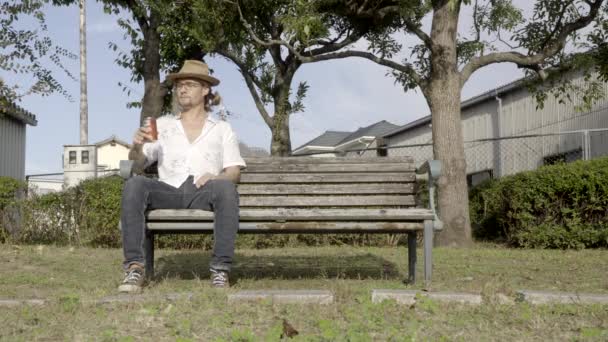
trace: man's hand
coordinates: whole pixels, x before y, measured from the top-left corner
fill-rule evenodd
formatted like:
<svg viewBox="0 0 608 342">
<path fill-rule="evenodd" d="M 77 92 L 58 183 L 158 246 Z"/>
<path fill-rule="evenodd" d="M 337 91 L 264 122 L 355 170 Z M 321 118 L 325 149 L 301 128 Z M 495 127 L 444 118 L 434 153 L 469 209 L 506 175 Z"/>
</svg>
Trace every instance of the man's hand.
<svg viewBox="0 0 608 342">
<path fill-rule="evenodd" d="M 213 175 L 209 173 L 206 173 L 204 174 L 196 180 L 195 185 L 198 188 L 202 187 L 205 184 L 210 180 L 214 178 L 214 175 Z"/>
<path fill-rule="evenodd" d="M 149 127 L 141 127 L 139 128 L 138 128 L 134 135 L 133 140 L 133 144 L 136 145 L 140 145 L 147 141 L 152 141 L 151 128 Z"/>
</svg>

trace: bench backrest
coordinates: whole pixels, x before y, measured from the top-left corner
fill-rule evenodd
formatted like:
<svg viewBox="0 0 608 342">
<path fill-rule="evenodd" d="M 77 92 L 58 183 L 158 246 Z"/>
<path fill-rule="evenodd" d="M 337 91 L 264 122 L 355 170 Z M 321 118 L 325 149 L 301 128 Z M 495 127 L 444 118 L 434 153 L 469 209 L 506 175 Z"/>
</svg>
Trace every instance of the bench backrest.
<svg viewBox="0 0 608 342">
<path fill-rule="evenodd" d="M 304 208 L 403 208 L 416 206 L 415 168 L 413 158 L 409 157 L 364 157 L 360 158 L 320 157 L 267 157 L 263 158 L 246 158 L 247 169 L 243 171 L 238 189 L 240 196 L 240 208 L 275 208 L 279 207 Z"/>
</svg>

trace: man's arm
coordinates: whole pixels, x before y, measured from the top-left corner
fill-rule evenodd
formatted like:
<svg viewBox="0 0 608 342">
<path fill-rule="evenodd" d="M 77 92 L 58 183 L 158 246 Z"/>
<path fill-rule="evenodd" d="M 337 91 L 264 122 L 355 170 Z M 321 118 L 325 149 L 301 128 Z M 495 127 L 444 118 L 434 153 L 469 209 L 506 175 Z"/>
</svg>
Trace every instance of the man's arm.
<svg viewBox="0 0 608 342">
<path fill-rule="evenodd" d="M 241 173 L 240 168 L 239 166 L 230 166 L 226 168 L 217 176 L 213 177 L 213 179 L 226 179 L 231 181 L 237 185 L 240 181 L 240 177 Z"/>
<path fill-rule="evenodd" d="M 197 188 L 202 186 L 210 180 L 220 179 L 231 180 L 234 184 L 238 184 L 240 180 L 240 166 L 229 166 L 223 170 L 220 174 L 216 176 L 206 173 L 201 176 L 196 180 L 195 184 Z"/>
<path fill-rule="evenodd" d="M 134 143 L 132 148 L 130 150 L 128 155 L 128 159 L 134 161 L 133 168 L 133 173 L 138 174 L 142 173 L 145 167 L 146 159 L 146 158 L 143 152 L 143 145 Z"/>
<path fill-rule="evenodd" d="M 146 157 L 143 151 L 143 147 L 144 143 L 152 141 L 151 131 L 151 127 L 139 127 L 134 134 L 132 147 L 129 152 L 128 159 L 134 161 L 133 172 L 137 174 L 142 173 L 145 168 L 146 164 Z M 152 160 L 156 160 L 156 156 L 152 156 L 155 158 Z"/>
</svg>

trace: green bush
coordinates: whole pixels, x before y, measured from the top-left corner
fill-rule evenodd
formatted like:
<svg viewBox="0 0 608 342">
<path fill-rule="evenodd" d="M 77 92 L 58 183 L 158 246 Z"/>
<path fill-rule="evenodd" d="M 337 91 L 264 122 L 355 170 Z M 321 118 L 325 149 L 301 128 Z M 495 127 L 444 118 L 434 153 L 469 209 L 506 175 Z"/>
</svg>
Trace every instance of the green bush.
<svg viewBox="0 0 608 342">
<path fill-rule="evenodd" d="M 535 170 L 486 182 L 471 190 L 470 195 L 470 212 L 475 236 L 482 239 L 503 240 L 514 246 L 538 248 L 583 248 L 608 247 L 608 157 L 591 161 L 578 161 L 573 163 L 545 166 Z"/>
<path fill-rule="evenodd" d="M 19 209 L 23 214 L 23 222 L 16 241 L 24 243 L 45 243 L 87 245 L 101 247 L 121 247 L 121 236 L 118 227 L 122 189 L 124 181 L 120 177 L 113 176 L 83 181 L 76 187 L 60 192 L 37 196 L 19 202 Z M 338 245 L 346 244 L 384 246 L 403 245 L 407 243 L 406 235 L 380 234 L 329 234 L 323 235 L 301 234 L 239 234 L 236 243 L 237 248 L 276 248 L 288 246 L 305 246 Z M 213 237 L 209 234 L 169 234 L 156 237 L 155 245 L 160 248 L 189 249 L 198 249 L 209 250 L 213 248 Z"/>
<path fill-rule="evenodd" d="M 117 247 L 121 246 L 121 236 L 118 227 L 120 216 L 121 197 L 124 181 L 123 179 L 117 176 L 112 176 L 82 181 L 77 188 L 77 195 L 80 205 L 78 225 L 80 230 L 80 236 L 86 243 L 94 246 Z"/>
<path fill-rule="evenodd" d="M 10 177 L 0 176 L 0 243 L 3 243 L 7 241 L 13 228 L 11 227 L 16 219 L 15 214 L 17 212 L 15 207 L 19 193 L 25 190 L 27 186 L 25 182 L 20 181 Z"/>
<path fill-rule="evenodd" d="M 66 244 L 79 244 L 80 240 L 77 222 L 78 212 L 78 202 L 75 189 L 70 189 L 62 192 L 50 193 L 39 196 L 33 196 L 28 199 L 19 202 L 19 210 L 22 217 L 20 229 L 15 235 L 14 240 L 24 243 L 43 243 Z"/>
</svg>

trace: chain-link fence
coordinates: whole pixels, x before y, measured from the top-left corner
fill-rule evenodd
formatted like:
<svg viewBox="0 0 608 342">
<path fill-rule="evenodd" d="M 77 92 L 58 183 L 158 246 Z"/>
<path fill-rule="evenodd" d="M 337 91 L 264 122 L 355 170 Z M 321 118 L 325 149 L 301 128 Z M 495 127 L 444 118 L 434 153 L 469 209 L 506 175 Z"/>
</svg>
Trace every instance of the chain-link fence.
<svg viewBox="0 0 608 342">
<path fill-rule="evenodd" d="M 582 159 L 587 160 L 604 156 L 608 156 L 608 129 L 591 129 L 585 130 L 556 133 L 495 138 L 466 141 L 464 145 L 469 182 L 474 184 L 486 178 L 495 178 L 520 172 L 535 169 L 543 165 L 574 161 Z M 374 152 L 378 154 L 384 153 L 389 156 L 413 156 L 416 165 L 420 165 L 425 161 L 433 158 L 433 152 L 432 143 L 421 144 L 385 146 L 386 153 L 380 149 L 366 151 L 360 155 L 369 155 Z"/>
</svg>

